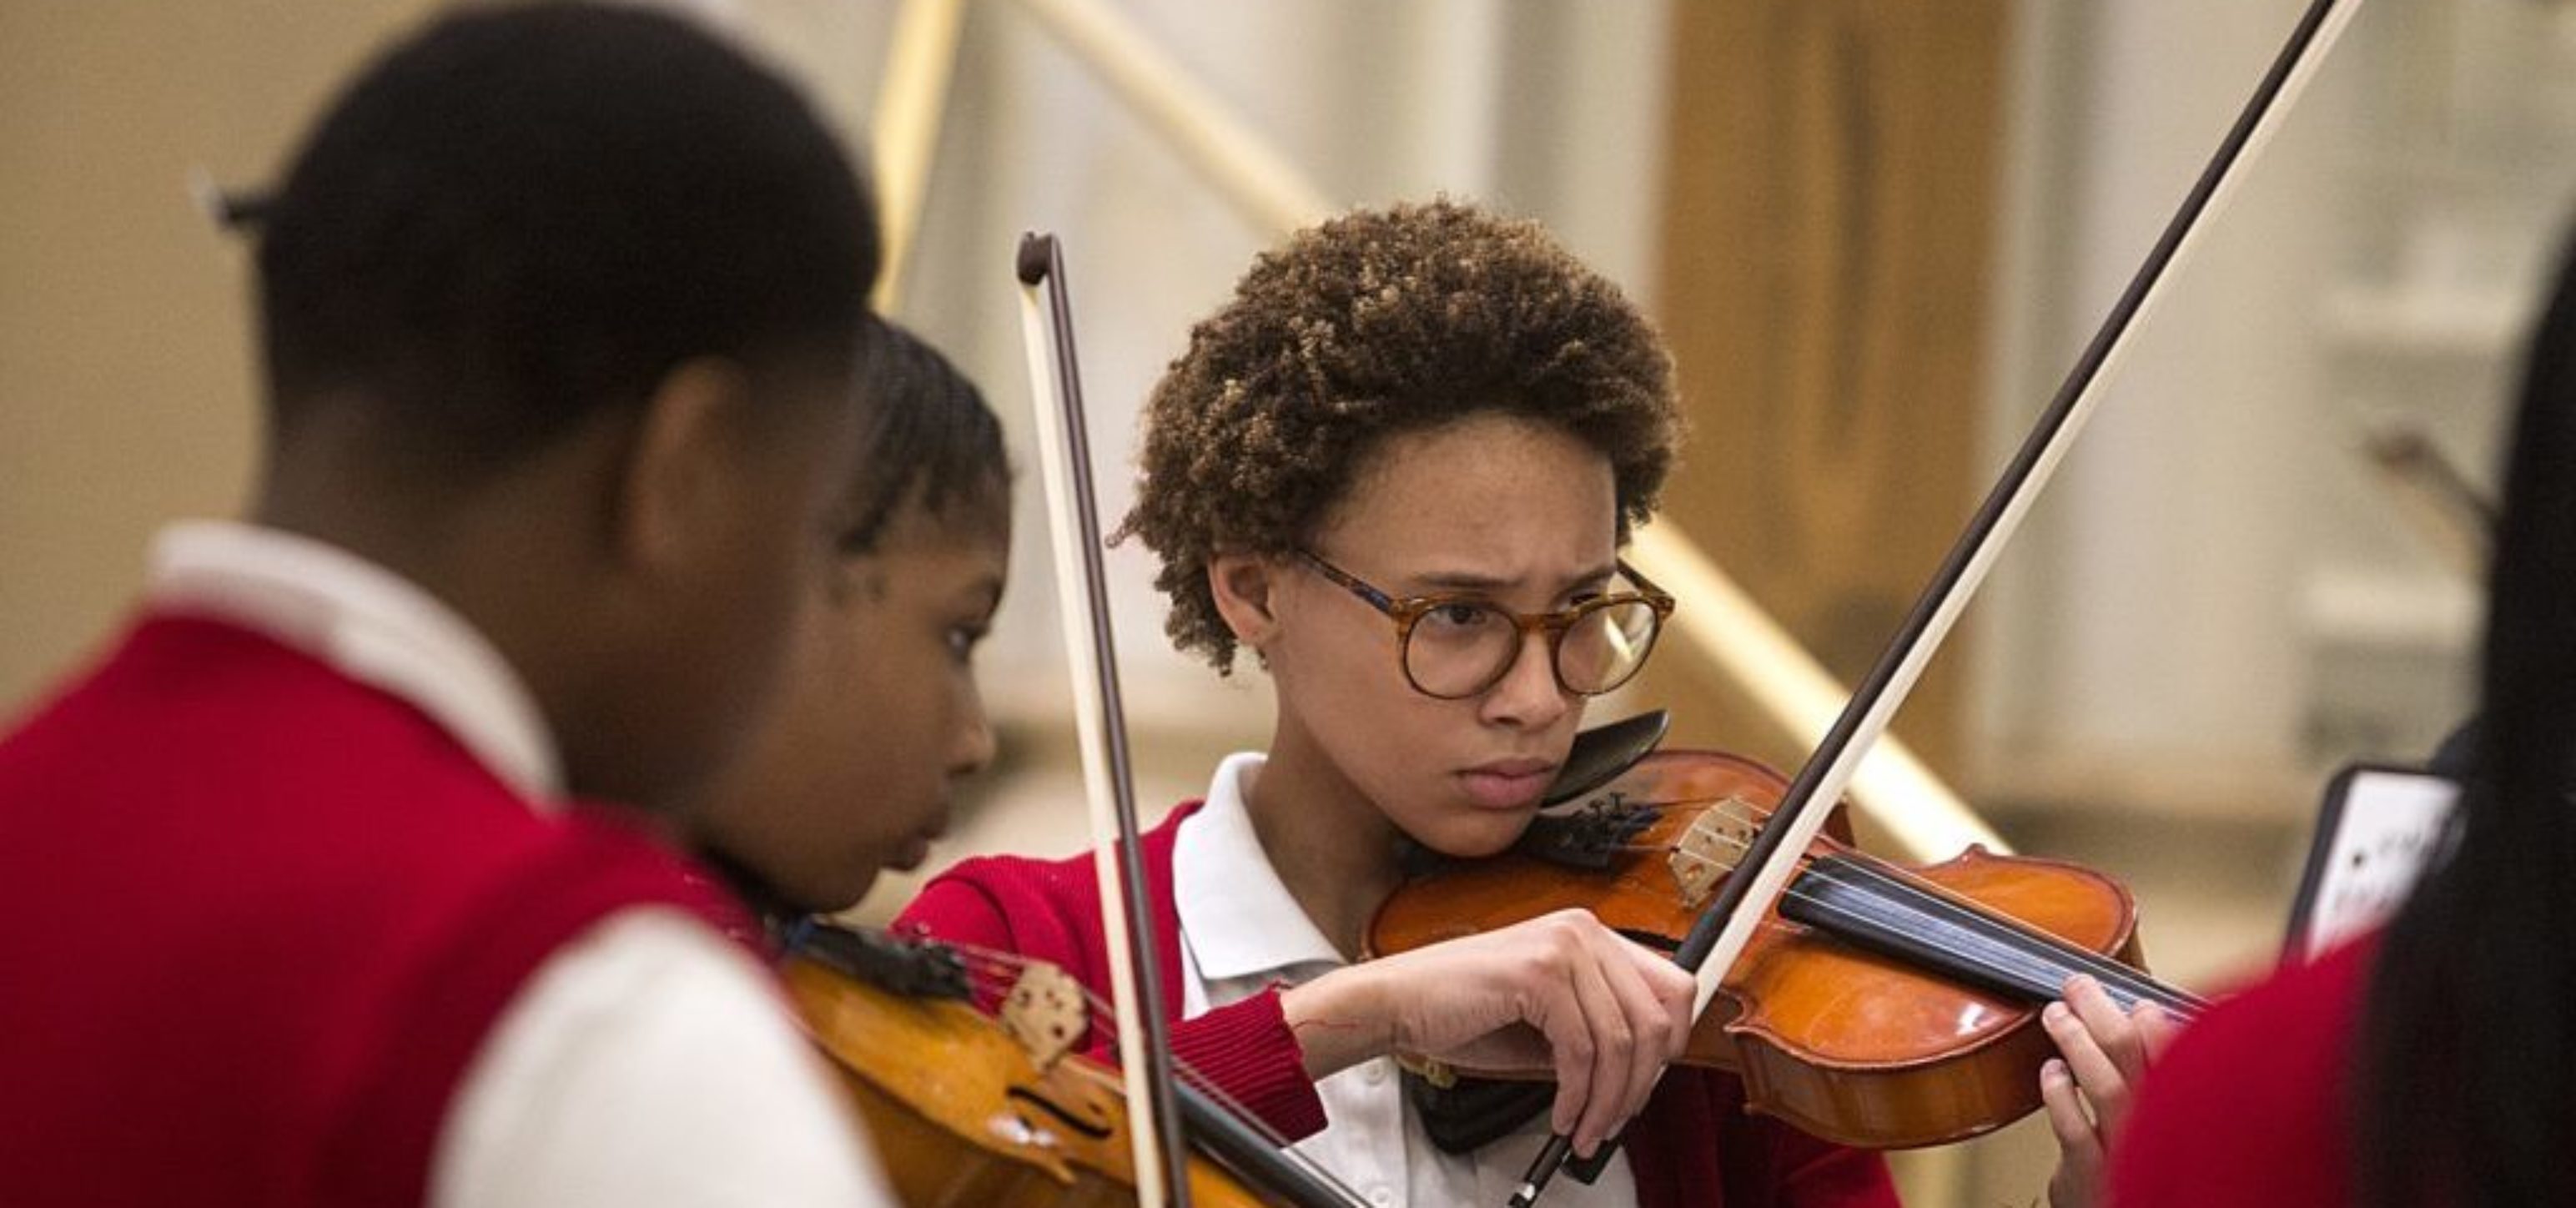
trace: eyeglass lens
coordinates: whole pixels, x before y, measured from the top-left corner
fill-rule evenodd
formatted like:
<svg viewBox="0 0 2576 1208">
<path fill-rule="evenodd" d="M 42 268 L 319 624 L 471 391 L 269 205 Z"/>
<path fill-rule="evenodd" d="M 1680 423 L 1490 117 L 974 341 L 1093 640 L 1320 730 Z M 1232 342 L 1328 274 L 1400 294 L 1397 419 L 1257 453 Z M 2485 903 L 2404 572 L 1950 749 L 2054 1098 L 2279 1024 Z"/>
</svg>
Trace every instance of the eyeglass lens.
<svg viewBox="0 0 2576 1208">
<path fill-rule="evenodd" d="M 1406 671 L 1420 689 L 1435 696 L 1460 697 L 1483 691 L 1502 678 L 1519 656 L 1523 642 L 1520 629 L 1510 614 L 1492 605 L 1454 601 L 1429 610 L 1416 621 L 1409 634 L 1405 651 Z M 1551 641 L 1557 676 L 1569 691 L 1596 695 L 1618 687 L 1639 670 L 1652 646 L 1658 621 L 1654 606 L 1642 600 L 1629 599 L 1585 605 Z"/>
</svg>

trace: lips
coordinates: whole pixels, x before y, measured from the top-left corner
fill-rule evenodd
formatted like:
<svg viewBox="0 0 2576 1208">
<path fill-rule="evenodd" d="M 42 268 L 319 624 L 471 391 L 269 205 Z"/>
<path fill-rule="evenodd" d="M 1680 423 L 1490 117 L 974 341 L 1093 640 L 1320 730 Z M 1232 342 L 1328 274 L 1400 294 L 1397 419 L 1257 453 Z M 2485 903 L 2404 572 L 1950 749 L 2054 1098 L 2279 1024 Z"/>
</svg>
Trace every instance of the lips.
<svg viewBox="0 0 2576 1208">
<path fill-rule="evenodd" d="M 927 860 L 931 844 L 945 835 L 950 818 L 950 807 L 943 802 L 934 820 L 905 837 L 895 856 L 889 862 L 889 867 L 905 871 L 917 869 Z"/>
<path fill-rule="evenodd" d="M 1536 759 L 1513 759 L 1495 761 L 1469 769 L 1458 775 L 1471 801 L 1481 808 L 1497 810 L 1519 810 L 1535 805 L 1556 772 L 1556 764 Z"/>
</svg>

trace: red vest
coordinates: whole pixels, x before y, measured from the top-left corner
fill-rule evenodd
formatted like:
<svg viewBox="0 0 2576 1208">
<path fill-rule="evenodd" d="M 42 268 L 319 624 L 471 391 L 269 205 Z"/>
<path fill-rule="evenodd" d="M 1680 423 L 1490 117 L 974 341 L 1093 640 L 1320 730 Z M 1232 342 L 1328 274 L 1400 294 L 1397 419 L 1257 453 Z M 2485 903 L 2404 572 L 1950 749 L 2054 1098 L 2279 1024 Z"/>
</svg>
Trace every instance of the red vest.
<svg viewBox="0 0 2576 1208">
<path fill-rule="evenodd" d="M 141 622 L 106 660 L 0 742 L 0 1205 L 231 1205 L 418 1204 L 441 1124 L 465 1068 L 526 977 L 559 947 L 610 911 L 647 902 L 680 905 L 724 926 L 732 916 L 678 859 L 599 808 L 542 817 L 421 712 L 272 640 L 220 622 L 163 616 Z"/>
</svg>

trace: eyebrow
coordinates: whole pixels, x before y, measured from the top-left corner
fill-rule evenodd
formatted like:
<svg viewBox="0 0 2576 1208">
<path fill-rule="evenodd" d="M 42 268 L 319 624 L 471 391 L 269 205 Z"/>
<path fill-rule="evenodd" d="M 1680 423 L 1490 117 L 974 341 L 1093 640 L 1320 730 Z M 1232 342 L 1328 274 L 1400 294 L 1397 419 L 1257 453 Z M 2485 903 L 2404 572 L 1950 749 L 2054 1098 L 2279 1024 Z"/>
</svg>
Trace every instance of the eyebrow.
<svg viewBox="0 0 2576 1208">
<path fill-rule="evenodd" d="M 1411 581 L 1425 588 L 1431 593 L 1454 592 L 1493 592 L 1516 586 L 1514 581 L 1495 576 L 1468 571 L 1435 571 L 1411 577 Z M 1579 588 L 1611 579 L 1618 573 L 1615 562 L 1580 573 L 1565 580 L 1556 594 L 1562 595 Z"/>
</svg>

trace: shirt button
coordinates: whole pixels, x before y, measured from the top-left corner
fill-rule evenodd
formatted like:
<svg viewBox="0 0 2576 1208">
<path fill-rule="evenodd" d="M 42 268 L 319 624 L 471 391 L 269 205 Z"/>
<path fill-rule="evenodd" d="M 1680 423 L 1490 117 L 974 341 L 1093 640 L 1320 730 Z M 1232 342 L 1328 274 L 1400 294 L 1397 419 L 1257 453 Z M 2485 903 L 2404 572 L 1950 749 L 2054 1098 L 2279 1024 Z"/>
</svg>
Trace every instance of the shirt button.
<svg viewBox="0 0 2576 1208">
<path fill-rule="evenodd" d="M 1387 1061 L 1383 1059 L 1369 1061 L 1364 1067 L 1363 1081 L 1372 1086 L 1383 1084 L 1387 1076 Z"/>
<path fill-rule="evenodd" d="M 1395 1203 L 1395 1197 L 1391 1189 L 1383 1185 L 1378 1185 L 1370 1188 L 1367 1194 L 1368 1201 L 1379 1208 L 1388 1208 Z"/>
</svg>

